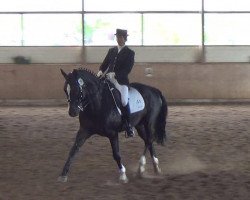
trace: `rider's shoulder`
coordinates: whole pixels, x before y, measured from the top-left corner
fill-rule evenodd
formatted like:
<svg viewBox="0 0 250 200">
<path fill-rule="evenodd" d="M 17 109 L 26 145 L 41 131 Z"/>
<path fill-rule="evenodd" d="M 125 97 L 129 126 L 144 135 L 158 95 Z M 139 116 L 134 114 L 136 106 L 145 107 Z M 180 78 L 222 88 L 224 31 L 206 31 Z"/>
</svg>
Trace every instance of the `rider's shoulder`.
<svg viewBox="0 0 250 200">
<path fill-rule="evenodd" d="M 135 54 L 134 50 L 133 50 L 129 48 L 128 47 L 129 52 L 134 55 Z"/>
<path fill-rule="evenodd" d="M 115 45 L 114 47 L 110 47 L 109 50 L 110 51 L 118 50 L 117 49 L 117 47 Z"/>
<path fill-rule="evenodd" d="M 126 46 L 124 47 L 126 48 L 128 52 L 133 53 L 135 53 L 134 50 L 133 51 L 130 47 Z"/>
</svg>

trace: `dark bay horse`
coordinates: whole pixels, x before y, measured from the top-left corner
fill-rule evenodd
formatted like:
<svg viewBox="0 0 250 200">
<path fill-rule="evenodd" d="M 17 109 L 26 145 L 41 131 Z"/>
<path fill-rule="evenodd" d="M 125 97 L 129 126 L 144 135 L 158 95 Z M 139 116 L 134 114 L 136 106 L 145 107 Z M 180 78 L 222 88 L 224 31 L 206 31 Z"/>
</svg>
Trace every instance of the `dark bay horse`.
<svg viewBox="0 0 250 200">
<path fill-rule="evenodd" d="M 104 79 L 98 78 L 92 71 L 85 69 L 74 69 L 71 73 L 67 74 L 62 70 L 61 71 L 65 79 L 64 91 L 65 91 L 68 101 L 69 107 L 69 116 L 74 117 L 79 116 L 80 127 L 76 136 L 75 142 L 70 151 L 59 180 L 65 182 L 67 181 L 67 176 L 73 158 L 78 150 L 91 135 L 96 134 L 107 137 L 110 141 L 114 159 L 117 163 L 120 175 L 119 179 L 123 182 L 128 182 L 124 165 L 122 164 L 119 152 L 119 146 L 118 133 L 124 131 L 124 129 L 121 116 L 117 107 L 121 107 L 121 103 L 119 100 L 115 103 L 114 99 L 120 99 L 120 95 L 117 89 L 110 91 L 111 83 Z M 148 149 L 152 158 L 155 172 L 160 174 L 159 162 L 156 156 L 153 144 L 154 141 L 163 145 L 167 137 L 165 128 L 168 109 L 166 100 L 162 94 L 158 89 L 143 84 L 133 83 L 129 85 L 139 91 L 145 102 L 145 107 L 140 111 L 131 114 L 131 123 L 136 129 L 139 136 L 144 140 L 145 148 L 139 162 L 138 174 L 142 175 L 145 170 L 146 158 L 145 156 Z"/>
</svg>

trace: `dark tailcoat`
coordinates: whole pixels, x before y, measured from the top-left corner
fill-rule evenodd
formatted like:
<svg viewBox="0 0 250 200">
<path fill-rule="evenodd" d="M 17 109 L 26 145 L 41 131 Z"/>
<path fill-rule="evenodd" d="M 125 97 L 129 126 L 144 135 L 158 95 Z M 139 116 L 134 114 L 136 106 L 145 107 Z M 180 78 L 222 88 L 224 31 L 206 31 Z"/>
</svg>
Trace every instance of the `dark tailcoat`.
<svg viewBox="0 0 250 200">
<path fill-rule="evenodd" d="M 115 72 L 115 77 L 120 85 L 128 85 L 129 83 L 128 75 L 132 69 L 132 68 L 134 64 L 134 60 L 135 52 L 126 46 L 124 47 L 123 47 L 121 51 L 118 54 L 118 47 L 116 47 L 110 48 L 103 62 L 100 67 L 101 72 L 105 72 L 107 69 L 107 73 L 110 72 Z"/>
</svg>

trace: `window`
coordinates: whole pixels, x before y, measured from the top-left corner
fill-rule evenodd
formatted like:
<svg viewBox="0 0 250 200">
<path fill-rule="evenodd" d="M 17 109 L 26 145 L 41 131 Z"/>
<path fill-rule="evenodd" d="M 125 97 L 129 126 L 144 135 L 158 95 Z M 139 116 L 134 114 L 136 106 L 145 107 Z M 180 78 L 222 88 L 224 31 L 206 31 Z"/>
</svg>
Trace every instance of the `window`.
<svg viewBox="0 0 250 200">
<path fill-rule="evenodd" d="M 120 28 L 127 29 L 129 33 L 128 41 L 128 45 L 145 46 L 151 46 L 218 45 L 250 45 L 248 20 L 250 17 L 250 5 L 249 0 L 176 0 L 107 0 L 103 1 L 97 0 L 8 0 L 1 4 L 0 11 L 0 25 L 3 29 L 0 33 L 0 46 L 79 46 L 83 45 L 90 46 L 107 46 L 115 44 L 115 40 L 114 33 L 116 28 Z M 202 2 L 204 2 L 204 13 L 202 13 Z M 204 27 L 201 19 L 204 14 Z M 202 38 L 204 38 L 204 44 L 202 44 Z M 84 24 L 84 34 L 82 29 Z"/>
<path fill-rule="evenodd" d="M 250 5 L 249 0 L 204 0 L 204 7 L 205 11 L 250 11 Z"/>
<path fill-rule="evenodd" d="M 0 46 L 18 46 L 22 44 L 21 18 L 19 15 L 13 14 L 3 14 L 1 15 L 0 16 L 0 25 L 1 29 L 0 34 Z"/>
<path fill-rule="evenodd" d="M 201 9 L 201 0 L 153 0 L 129 0 L 125 1 L 109 0 L 104 1 L 94 0 L 85 0 L 84 3 L 85 14 L 84 19 L 84 25 L 85 29 L 84 34 L 84 39 L 85 45 L 89 46 L 114 45 L 114 32 L 116 28 L 123 28 L 128 30 L 129 36 L 127 44 L 132 45 L 151 45 L 155 46 L 160 45 L 201 45 L 201 16 L 199 13 Z M 172 14 L 176 11 L 187 12 L 187 13 Z M 126 12 L 124 13 L 118 13 L 120 12 Z"/>
<path fill-rule="evenodd" d="M 143 24 L 144 29 L 143 34 L 144 32 L 143 43 L 145 45 L 201 45 L 201 19 L 199 14 L 144 14 L 144 26 Z"/>
<path fill-rule="evenodd" d="M 1 4 L 0 11 L 0 23 L 1 27 L 5 27 L 3 32 L 2 30 L 0 34 L 0 45 L 3 46 L 76 46 L 80 46 L 83 44 L 82 23 L 82 0 L 12 0 L 8 0 Z"/>
<path fill-rule="evenodd" d="M 205 14 L 205 44 L 208 45 L 250 45 L 250 27 L 245 25 L 249 24 L 248 23 L 250 18 L 250 13 L 248 14 Z"/>
<path fill-rule="evenodd" d="M 249 40 L 250 29 L 247 25 L 249 20 L 250 14 L 250 7 L 249 0 L 219 0 L 221 1 L 213 0 L 205 0 L 204 3 L 205 14 L 204 17 L 204 25 L 205 29 L 204 30 L 204 44 L 207 45 L 250 45 L 250 38 Z"/>
<path fill-rule="evenodd" d="M 23 17 L 23 25 L 24 29 L 23 34 L 24 46 L 61 46 L 82 45 L 82 31 L 81 14 L 25 14 Z"/>
<path fill-rule="evenodd" d="M 2 2 L 1 1 L 0 12 L 14 12 L 33 11 L 81 11 L 82 9 L 82 0 L 4 0 L 6 1 Z"/>
<path fill-rule="evenodd" d="M 148 0 L 126 0 L 121 1 L 117 0 L 107 0 L 103 1 L 97 0 L 84 0 L 84 8 L 86 12 L 93 11 L 95 12 L 100 11 L 107 11 L 105 12 L 114 11 L 178 11 L 199 11 L 201 8 L 201 0 Z"/>
<path fill-rule="evenodd" d="M 127 44 L 138 45 L 142 44 L 141 43 L 141 15 L 139 14 L 86 14 L 84 19 L 85 21 L 84 35 L 85 45 L 90 46 L 115 45 L 115 38 L 114 33 L 115 35 L 116 28 L 126 29 L 128 30 L 129 38 Z"/>
</svg>

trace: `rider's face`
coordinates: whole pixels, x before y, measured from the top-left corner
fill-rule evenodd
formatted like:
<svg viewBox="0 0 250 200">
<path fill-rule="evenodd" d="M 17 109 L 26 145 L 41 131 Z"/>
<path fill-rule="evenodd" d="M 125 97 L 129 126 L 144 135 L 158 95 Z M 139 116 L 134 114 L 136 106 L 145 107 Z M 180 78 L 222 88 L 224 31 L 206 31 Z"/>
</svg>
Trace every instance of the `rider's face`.
<svg viewBox="0 0 250 200">
<path fill-rule="evenodd" d="M 124 46 L 126 41 L 124 37 L 125 36 L 117 35 L 116 36 L 116 40 L 119 46 Z"/>
</svg>

